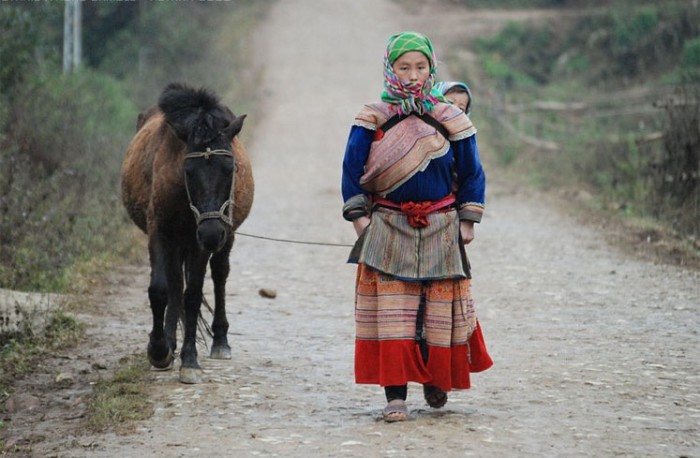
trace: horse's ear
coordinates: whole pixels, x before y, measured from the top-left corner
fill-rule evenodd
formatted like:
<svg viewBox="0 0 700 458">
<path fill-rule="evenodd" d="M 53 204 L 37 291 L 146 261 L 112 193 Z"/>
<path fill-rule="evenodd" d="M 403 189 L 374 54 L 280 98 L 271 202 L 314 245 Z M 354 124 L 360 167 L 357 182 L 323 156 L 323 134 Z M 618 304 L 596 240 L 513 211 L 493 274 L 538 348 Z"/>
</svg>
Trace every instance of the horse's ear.
<svg viewBox="0 0 700 458">
<path fill-rule="evenodd" d="M 235 118 L 229 125 L 224 128 L 224 133 L 231 139 L 237 135 L 241 130 L 243 125 L 243 122 L 247 115 L 245 114 Z"/>
</svg>

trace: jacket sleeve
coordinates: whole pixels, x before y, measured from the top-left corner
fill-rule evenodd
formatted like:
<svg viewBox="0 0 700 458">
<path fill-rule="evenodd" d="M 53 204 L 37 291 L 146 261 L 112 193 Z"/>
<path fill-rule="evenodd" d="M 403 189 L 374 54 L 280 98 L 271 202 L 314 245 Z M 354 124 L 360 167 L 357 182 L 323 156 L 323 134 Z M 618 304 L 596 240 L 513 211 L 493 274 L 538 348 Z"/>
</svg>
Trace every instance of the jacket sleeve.
<svg viewBox="0 0 700 458">
<path fill-rule="evenodd" d="M 370 212 L 370 204 L 369 193 L 360 187 L 360 178 L 364 173 L 365 163 L 367 159 L 374 134 L 374 131 L 367 128 L 355 125 L 351 129 L 349 136 L 343 161 L 341 190 L 344 202 L 343 213 L 343 217 L 347 220 L 351 221 L 361 216 L 368 216 Z"/>
<path fill-rule="evenodd" d="M 457 141 L 452 142 L 455 160 L 456 183 L 457 187 L 456 196 L 459 207 L 459 214 L 460 220 L 464 220 L 476 222 L 480 222 L 485 208 L 485 174 L 480 160 L 475 134 Z"/>
</svg>

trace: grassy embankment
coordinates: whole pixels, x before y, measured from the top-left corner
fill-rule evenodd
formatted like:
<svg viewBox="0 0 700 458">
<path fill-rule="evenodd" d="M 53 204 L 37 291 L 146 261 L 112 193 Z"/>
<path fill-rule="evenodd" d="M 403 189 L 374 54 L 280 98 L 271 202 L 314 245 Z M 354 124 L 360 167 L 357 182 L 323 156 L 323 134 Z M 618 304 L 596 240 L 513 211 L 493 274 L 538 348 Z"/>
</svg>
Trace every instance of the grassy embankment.
<svg viewBox="0 0 700 458">
<path fill-rule="evenodd" d="M 471 68 L 455 48 L 449 57 L 452 73 L 462 80 L 476 82 L 474 117 L 479 123 L 481 134 L 494 152 L 499 171 L 513 178 L 522 177 L 537 187 L 566 197 L 570 205 L 613 231 L 635 250 L 649 251 L 675 264 L 700 266 L 700 126 L 700 8 L 684 1 L 660 5 L 637 2 L 562 15 L 561 19 L 507 24 L 498 34 L 467 44 L 478 53 L 480 66 Z M 564 13 L 577 2 L 549 2 L 549 6 L 563 3 L 559 10 Z"/>
</svg>

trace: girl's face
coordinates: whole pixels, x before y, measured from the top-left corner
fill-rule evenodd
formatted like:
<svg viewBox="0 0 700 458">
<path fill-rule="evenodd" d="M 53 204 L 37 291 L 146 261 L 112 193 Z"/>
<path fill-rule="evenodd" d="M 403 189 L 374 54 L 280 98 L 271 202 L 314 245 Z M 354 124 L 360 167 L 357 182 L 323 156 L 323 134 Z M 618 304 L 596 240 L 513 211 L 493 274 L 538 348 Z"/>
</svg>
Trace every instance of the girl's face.
<svg viewBox="0 0 700 458">
<path fill-rule="evenodd" d="M 465 112 L 469 102 L 469 95 L 465 92 L 449 92 L 445 94 L 445 98 L 464 112 Z"/>
<path fill-rule="evenodd" d="M 421 87 L 427 80 L 430 74 L 430 64 L 428 59 L 421 51 L 409 51 L 400 56 L 393 64 L 392 68 L 396 76 L 403 82 L 419 83 Z"/>
</svg>

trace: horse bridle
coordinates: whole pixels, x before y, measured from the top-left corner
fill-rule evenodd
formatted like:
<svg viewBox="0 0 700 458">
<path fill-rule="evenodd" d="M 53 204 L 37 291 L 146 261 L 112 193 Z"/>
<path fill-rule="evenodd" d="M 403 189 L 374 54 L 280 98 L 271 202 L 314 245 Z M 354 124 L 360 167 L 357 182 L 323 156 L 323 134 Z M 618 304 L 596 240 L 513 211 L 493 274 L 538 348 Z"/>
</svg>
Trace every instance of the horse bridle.
<svg viewBox="0 0 700 458">
<path fill-rule="evenodd" d="M 233 190 L 235 179 L 235 175 L 237 168 L 233 152 L 225 149 L 217 149 L 213 150 L 207 146 L 206 151 L 200 152 L 190 152 L 185 155 L 185 160 L 189 159 L 204 158 L 208 160 L 211 155 L 228 156 L 234 159 L 234 169 L 229 197 L 220 208 L 218 211 L 212 211 L 201 213 L 192 202 L 186 176 L 185 177 L 185 186 L 190 208 L 193 212 L 198 226 L 203 221 L 209 219 L 219 219 L 232 228 L 232 218 L 231 214 L 232 210 L 231 190 Z"/>
</svg>

